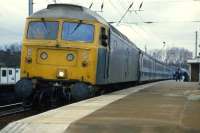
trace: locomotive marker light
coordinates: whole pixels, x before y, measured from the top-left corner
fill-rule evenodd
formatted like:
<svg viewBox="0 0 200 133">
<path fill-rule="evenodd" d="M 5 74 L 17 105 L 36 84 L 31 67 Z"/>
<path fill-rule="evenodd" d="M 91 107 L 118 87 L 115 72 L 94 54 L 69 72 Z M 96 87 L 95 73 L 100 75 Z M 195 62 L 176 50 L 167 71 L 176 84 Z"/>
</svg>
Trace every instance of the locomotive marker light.
<svg viewBox="0 0 200 133">
<path fill-rule="evenodd" d="M 26 60 L 25 60 L 27 64 L 31 64 L 32 62 L 32 58 L 28 57 L 26 57 Z"/>
<path fill-rule="evenodd" d="M 86 60 L 82 62 L 82 66 L 84 67 L 88 66 L 88 60 L 87 62 Z"/>
<path fill-rule="evenodd" d="M 32 50 L 33 49 L 29 48 L 27 50 L 27 57 L 31 57 L 32 55 Z"/>
<path fill-rule="evenodd" d="M 27 51 L 26 63 L 31 64 L 32 62 L 32 56 L 31 58 L 32 54 L 32 49 L 30 48 L 28 48 Z"/>
<path fill-rule="evenodd" d="M 46 52 L 42 52 L 40 55 L 40 58 L 44 60 L 46 60 L 48 58 L 48 54 Z"/>
<path fill-rule="evenodd" d="M 84 51 L 82 54 L 82 66 L 84 67 L 88 66 L 88 62 L 89 58 L 88 55 L 89 57 L 88 52 Z"/>
<path fill-rule="evenodd" d="M 72 53 L 68 54 L 67 55 L 67 60 L 69 61 L 73 61 L 75 57 Z"/>
</svg>

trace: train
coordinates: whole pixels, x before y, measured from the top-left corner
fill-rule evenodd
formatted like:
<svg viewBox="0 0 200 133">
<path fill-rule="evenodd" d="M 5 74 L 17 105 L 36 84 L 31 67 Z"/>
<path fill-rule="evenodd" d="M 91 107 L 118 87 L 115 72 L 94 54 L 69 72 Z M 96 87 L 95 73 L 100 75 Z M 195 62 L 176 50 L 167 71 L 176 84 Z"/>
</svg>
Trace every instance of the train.
<svg viewBox="0 0 200 133">
<path fill-rule="evenodd" d="M 12 86 L 16 84 L 16 81 L 17 83 L 20 79 L 20 68 L 14 67 L 0 67 L 0 86 L 4 87 L 9 85 L 13 85 Z"/>
<path fill-rule="evenodd" d="M 41 106 L 54 106 L 60 104 L 65 104 L 68 100 L 77 101 L 92 97 L 101 90 L 113 85 L 135 83 L 171 79 L 175 70 L 175 68 L 153 58 L 138 48 L 135 43 L 130 41 L 127 37 L 110 24 L 102 17 L 95 12 L 83 6 L 68 4 L 50 4 L 46 8 L 36 12 L 27 18 L 23 39 L 21 59 L 21 75 L 20 79 L 15 86 L 15 90 L 17 97 L 23 99 L 27 105 L 32 105 L 34 102 Z"/>
</svg>

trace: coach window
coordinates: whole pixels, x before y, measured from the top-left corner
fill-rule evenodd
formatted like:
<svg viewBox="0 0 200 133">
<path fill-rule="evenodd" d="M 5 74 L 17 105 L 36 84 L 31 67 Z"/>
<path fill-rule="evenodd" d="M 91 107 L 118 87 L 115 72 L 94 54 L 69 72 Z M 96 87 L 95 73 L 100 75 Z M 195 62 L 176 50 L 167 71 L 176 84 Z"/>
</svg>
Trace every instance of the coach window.
<svg viewBox="0 0 200 133">
<path fill-rule="evenodd" d="M 6 74 L 6 70 L 2 70 L 2 77 L 6 77 L 7 73 Z"/>
<path fill-rule="evenodd" d="M 12 75 L 12 70 L 9 70 L 9 75 Z"/>
</svg>

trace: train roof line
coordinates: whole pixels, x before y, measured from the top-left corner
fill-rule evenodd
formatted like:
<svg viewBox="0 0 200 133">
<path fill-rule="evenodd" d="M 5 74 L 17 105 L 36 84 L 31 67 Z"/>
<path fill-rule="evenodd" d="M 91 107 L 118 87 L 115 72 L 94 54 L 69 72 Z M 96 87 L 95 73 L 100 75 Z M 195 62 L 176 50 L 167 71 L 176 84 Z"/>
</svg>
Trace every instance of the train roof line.
<svg viewBox="0 0 200 133">
<path fill-rule="evenodd" d="M 36 12 L 29 17 L 30 18 L 69 18 L 73 19 L 90 20 L 95 20 L 99 22 L 112 28 L 115 33 L 117 34 L 125 40 L 132 44 L 135 47 L 144 54 L 148 56 L 158 62 L 163 63 L 161 64 L 165 64 L 167 63 L 158 60 L 154 58 L 150 55 L 146 53 L 137 47 L 134 43 L 135 42 L 130 41 L 126 36 L 113 26 L 110 24 L 102 17 L 95 12 L 85 7 L 77 5 L 69 4 L 49 4 L 46 9 L 42 9 L 42 10 Z"/>
<path fill-rule="evenodd" d="M 114 32 L 124 39 L 130 43 L 135 47 L 142 53 L 149 57 L 149 58 L 153 59 L 157 62 L 162 64 L 166 64 L 164 65 L 168 64 L 155 58 L 145 52 L 137 47 L 135 43 L 128 38 L 127 37 L 127 36 L 120 32 L 120 31 L 110 24 L 110 26 Z"/>
<path fill-rule="evenodd" d="M 95 20 L 108 26 L 109 25 L 106 20 L 95 12 L 85 7 L 77 5 L 69 4 L 49 4 L 46 9 L 42 9 L 42 10 L 36 12 L 29 17 L 30 18 L 68 18 L 75 19 L 86 20 L 90 20 L 94 21 Z"/>
</svg>

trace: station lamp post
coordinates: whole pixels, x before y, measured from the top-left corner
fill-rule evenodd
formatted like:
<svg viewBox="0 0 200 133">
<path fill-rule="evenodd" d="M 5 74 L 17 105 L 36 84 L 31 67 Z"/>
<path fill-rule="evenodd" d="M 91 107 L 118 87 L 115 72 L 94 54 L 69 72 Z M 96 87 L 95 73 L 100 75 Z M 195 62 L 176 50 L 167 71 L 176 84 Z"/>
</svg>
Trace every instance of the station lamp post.
<svg viewBox="0 0 200 133">
<path fill-rule="evenodd" d="M 162 54 L 162 59 L 165 63 L 166 57 L 166 50 L 165 49 L 166 43 L 167 42 L 163 41 Z"/>
</svg>

